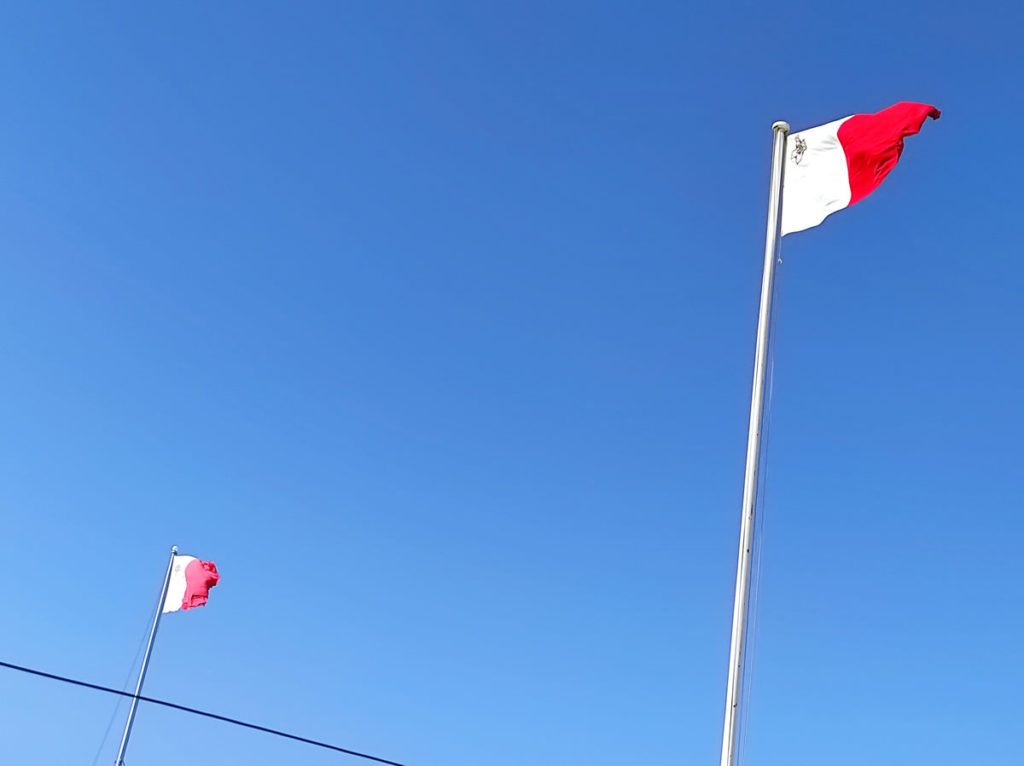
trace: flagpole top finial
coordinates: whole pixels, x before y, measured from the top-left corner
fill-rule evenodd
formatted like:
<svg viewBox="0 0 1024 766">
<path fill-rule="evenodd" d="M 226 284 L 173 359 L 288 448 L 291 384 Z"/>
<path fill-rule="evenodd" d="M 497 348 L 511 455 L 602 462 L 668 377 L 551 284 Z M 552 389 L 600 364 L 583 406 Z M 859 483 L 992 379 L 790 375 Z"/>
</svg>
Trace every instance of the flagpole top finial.
<svg viewBox="0 0 1024 766">
<path fill-rule="evenodd" d="M 172 553 L 176 554 L 178 550 L 177 546 L 175 545 L 176 546 L 172 546 Z"/>
<path fill-rule="evenodd" d="M 776 121 L 772 127 L 773 131 L 780 131 L 787 133 L 790 131 L 790 126 L 788 122 L 782 121 Z"/>
</svg>

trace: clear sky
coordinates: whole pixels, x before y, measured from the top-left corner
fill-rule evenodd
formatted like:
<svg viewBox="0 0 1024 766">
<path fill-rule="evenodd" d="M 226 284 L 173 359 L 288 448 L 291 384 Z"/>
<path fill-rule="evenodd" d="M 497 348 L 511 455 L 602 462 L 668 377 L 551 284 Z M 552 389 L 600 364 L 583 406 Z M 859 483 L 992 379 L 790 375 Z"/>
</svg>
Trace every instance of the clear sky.
<svg viewBox="0 0 1024 766">
<path fill-rule="evenodd" d="M 1021 10 L 1012 3 L 383 3 L 183 3 L 163 8 L 137 3 L 9 3 L 0 14 L 0 424 L 0 543 L 6 583 L 0 659 L 118 687 L 130 679 L 171 545 L 218 564 L 223 578 L 206 608 L 167 616 L 158 638 L 146 693 L 421 766 L 547 766 L 718 763 L 772 122 L 784 118 L 797 130 L 906 99 L 937 104 L 944 116 L 908 140 L 902 162 L 871 198 L 785 241 L 779 296 L 763 562 L 744 764 L 814 765 L 1011 763 L 1018 758 L 1024 665 L 1020 659 L 1021 403 L 1024 266 L 1020 256 Z M 0 670 L 0 763 L 112 764 L 125 711 L 106 696 Z M 143 705 L 127 763 L 345 764 L 357 760 Z"/>
</svg>

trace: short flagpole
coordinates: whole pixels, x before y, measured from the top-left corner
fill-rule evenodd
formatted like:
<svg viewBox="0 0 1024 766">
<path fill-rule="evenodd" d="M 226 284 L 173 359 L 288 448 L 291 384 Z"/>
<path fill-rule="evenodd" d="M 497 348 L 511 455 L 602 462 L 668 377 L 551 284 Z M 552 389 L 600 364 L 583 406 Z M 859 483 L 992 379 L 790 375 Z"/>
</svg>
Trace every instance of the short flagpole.
<svg viewBox="0 0 1024 766">
<path fill-rule="evenodd" d="M 125 728 L 115 763 L 115 766 L 124 766 L 124 759 L 134 720 L 140 695 L 150 659 L 152 649 L 162 614 L 177 552 L 177 548 L 175 545 L 172 549 L 153 623 L 149 636 L 143 659 L 140 673 L 132 700 Z"/>
<path fill-rule="evenodd" d="M 784 163 L 787 136 L 791 126 L 780 120 L 772 125 L 774 136 L 765 249 L 755 354 L 753 382 L 742 503 L 742 515 L 729 662 L 728 679 L 721 759 L 721 766 L 734 766 L 738 741 L 740 701 L 747 621 L 751 564 L 754 538 L 758 469 L 762 434 L 764 389 L 775 265 L 778 248 Z"/>
</svg>

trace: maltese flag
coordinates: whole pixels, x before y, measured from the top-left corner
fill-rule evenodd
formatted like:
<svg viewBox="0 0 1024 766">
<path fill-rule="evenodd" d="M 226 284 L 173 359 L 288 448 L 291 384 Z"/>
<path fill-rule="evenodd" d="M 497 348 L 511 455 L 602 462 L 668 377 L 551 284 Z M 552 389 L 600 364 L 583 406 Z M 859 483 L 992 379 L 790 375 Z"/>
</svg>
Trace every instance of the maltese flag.
<svg viewBox="0 0 1024 766">
<path fill-rule="evenodd" d="M 790 135 L 787 140 L 781 223 L 782 235 L 804 230 L 818 225 L 830 214 L 858 202 L 877 188 L 897 163 L 903 150 L 904 137 L 918 133 L 926 118 L 939 119 L 940 111 L 933 106 L 914 102 L 901 102 L 874 114 L 858 114 Z"/>
<path fill-rule="evenodd" d="M 163 613 L 186 610 L 201 606 L 207 602 L 209 590 L 217 584 L 220 578 L 215 564 L 191 556 L 175 555 L 165 600 L 162 609 Z"/>
</svg>

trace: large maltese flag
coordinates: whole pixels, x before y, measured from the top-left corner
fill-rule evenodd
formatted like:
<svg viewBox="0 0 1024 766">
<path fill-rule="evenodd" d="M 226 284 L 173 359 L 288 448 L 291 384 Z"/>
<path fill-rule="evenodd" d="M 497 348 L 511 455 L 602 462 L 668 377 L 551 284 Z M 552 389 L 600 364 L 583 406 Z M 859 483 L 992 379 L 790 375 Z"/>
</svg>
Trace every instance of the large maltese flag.
<svg viewBox="0 0 1024 766">
<path fill-rule="evenodd" d="M 781 226 L 782 235 L 817 226 L 830 214 L 858 202 L 876 189 L 897 163 L 903 150 L 904 137 L 918 133 L 926 117 L 938 118 L 941 112 L 932 105 L 910 102 L 901 102 L 874 114 L 857 114 L 787 136 Z"/>
<path fill-rule="evenodd" d="M 162 609 L 163 613 L 186 610 L 201 606 L 207 602 L 209 590 L 217 584 L 220 578 L 216 566 L 213 562 L 202 561 L 192 556 L 175 555 L 165 600 Z"/>
</svg>

